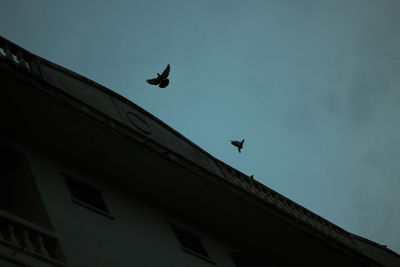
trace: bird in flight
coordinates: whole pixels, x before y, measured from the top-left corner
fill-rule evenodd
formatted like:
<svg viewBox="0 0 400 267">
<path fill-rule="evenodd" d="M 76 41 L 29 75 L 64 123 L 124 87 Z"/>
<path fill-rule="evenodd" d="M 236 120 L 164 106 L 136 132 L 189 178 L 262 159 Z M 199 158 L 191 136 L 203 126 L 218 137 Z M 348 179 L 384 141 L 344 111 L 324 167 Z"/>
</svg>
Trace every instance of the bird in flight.
<svg viewBox="0 0 400 267">
<path fill-rule="evenodd" d="M 237 141 L 229 140 L 234 147 L 235 145 L 238 149 L 239 153 L 241 153 L 241 149 L 243 148 L 243 144 L 245 140 L 243 139 L 241 142 Z"/>
<path fill-rule="evenodd" d="M 157 85 L 161 88 L 163 88 L 167 87 L 169 83 L 169 79 L 167 79 L 170 71 L 170 65 L 168 64 L 164 71 L 163 71 L 161 75 L 158 72 L 157 74 L 157 78 L 149 79 L 145 80 L 150 84 L 153 85 Z"/>
</svg>

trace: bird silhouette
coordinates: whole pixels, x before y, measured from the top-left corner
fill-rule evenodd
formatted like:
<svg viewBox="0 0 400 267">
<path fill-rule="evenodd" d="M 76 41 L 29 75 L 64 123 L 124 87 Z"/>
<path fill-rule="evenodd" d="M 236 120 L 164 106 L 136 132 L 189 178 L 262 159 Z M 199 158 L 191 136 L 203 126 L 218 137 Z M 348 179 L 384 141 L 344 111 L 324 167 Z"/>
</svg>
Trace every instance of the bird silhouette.
<svg viewBox="0 0 400 267">
<path fill-rule="evenodd" d="M 254 180 L 254 175 L 250 175 L 252 176 L 249 176 L 249 178 Z"/>
<path fill-rule="evenodd" d="M 241 149 L 243 148 L 243 144 L 245 140 L 244 139 L 240 142 L 241 141 L 237 141 L 229 140 L 234 147 L 235 145 L 238 149 L 239 153 L 241 153 Z"/>
<path fill-rule="evenodd" d="M 168 64 L 164 71 L 163 71 L 161 75 L 158 72 L 157 74 L 157 78 L 149 79 L 145 80 L 150 84 L 153 85 L 157 85 L 161 88 L 163 88 L 167 87 L 169 83 L 169 79 L 167 79 L 170 71 L 170 65 Z"/>
</svg>

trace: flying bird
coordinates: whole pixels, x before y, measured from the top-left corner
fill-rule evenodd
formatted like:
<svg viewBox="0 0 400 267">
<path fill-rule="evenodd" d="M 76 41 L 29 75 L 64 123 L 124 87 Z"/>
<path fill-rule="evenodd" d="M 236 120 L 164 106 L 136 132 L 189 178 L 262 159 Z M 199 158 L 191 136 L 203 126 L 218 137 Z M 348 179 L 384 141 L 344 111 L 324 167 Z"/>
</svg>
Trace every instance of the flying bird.
<svg viewBox="0 0 400 267">
<path fill-rule="evenodd" d="M 241 149 L 243 148 L 243 144 L 245 140 L 243 139 L 241 142 L 237 141 L 229 140 L 234 147 L 235 145 L 238 149 L 239 153 L 241 153 Z"/>
<path fill-rule="evenodd" d="M 170 71 L 170 65 L 168 64 L 164 71 L 163 71 L 161 75 L 158 72 L 157 74 L 157 78 L 149 79 L 145 80 L 150 84 L 153 85 L 157 85 L 161 88 L 163 88 L 167 87 L 169 83 L 169 79 L 167 79 Z"/>
</svg>

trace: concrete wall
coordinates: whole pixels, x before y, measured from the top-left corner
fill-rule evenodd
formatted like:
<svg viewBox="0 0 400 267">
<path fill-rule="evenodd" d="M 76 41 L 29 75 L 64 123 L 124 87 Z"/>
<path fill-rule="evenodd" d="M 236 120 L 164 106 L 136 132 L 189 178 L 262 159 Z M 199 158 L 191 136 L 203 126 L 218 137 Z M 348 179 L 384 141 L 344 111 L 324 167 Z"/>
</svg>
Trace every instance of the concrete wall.
<svg viewBox="0 0 400 267">
<path fill-rule="evenodd" d="M 170 227 L 169 222 L 179 225 L 201 236 L 205 248 L 213 261 L 219 266 L 235 266 L 228 252 L 241 251 L 232 245 L 202 230 L 200 226 L 190 225 L 176 217 L 119 189 L 86 173 L 82 173 L 74 167 L 25 146 L 17 145 L 18 149 L 27 157 L 55 231 L 68 262 L 68 266 L 163 266 L 212 266 L 212 263 L 183 251 L 179 243 Z M 104 200 L 113 218 L 102 215 L 79 205 L 73 202 L 64 178 L 63 172 L 95 186 L 103 191 Z"/>
</svg>

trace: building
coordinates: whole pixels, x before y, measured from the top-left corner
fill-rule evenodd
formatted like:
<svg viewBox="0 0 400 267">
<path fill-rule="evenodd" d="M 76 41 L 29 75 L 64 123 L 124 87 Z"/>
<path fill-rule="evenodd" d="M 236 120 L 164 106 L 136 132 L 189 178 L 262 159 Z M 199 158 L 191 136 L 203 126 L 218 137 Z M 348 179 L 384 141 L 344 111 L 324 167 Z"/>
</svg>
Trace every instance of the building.
<svg viewBox="0 0 400 267">
<path fill-rule="evenodd" d="M 161 121 L 133 103 L 101 85 L 35 55 L 1 37 L 0 42 L 0 159 L 0 266 L 73 266 L 77 267 L 96 266 L 191 266 L 231 266 L 400 266 L 400 256 L 383 246 L 348 232 L 333 224 L 215 158 Z"/>
</svg>

